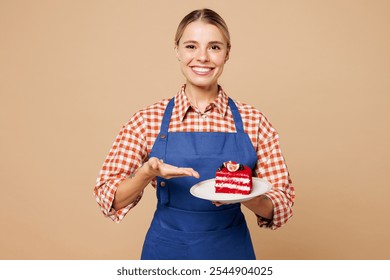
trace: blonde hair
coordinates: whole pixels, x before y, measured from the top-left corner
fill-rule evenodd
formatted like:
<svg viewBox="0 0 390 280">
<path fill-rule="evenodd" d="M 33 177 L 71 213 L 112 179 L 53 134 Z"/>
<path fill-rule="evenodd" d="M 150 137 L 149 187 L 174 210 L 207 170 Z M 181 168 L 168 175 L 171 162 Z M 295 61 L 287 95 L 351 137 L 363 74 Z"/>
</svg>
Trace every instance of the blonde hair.
<svg viewBox="0 0 390 280">
<path fill-rule="evenodd" d="M 179 24 L 176 33 L 174 41 L 177 47 L 179 44 L 179 42 L 183 34 L 186 27 L 191 23 L 198 20 L 202 21 L 206 23 L 211 24 L 217 27 L 221 31 L 227 42 L 227 47 L 229 51 L 231 47 L 230 38 L 230 34 L 226 23 L 222 17 L 214 11 L 209 9 L 199 9 L 191 12 L 185 16 Z"/>
</svg>

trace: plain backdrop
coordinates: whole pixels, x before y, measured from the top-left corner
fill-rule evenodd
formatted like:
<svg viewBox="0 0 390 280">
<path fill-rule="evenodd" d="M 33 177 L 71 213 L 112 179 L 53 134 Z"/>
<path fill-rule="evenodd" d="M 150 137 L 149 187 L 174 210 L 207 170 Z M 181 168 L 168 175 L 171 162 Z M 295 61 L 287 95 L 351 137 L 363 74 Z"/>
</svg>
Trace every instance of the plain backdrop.
<svg viewBox="0 0 390 280">
<path fill-rule="evenodd" d="M 191 10 L 207 7 L 219 12 L 228 24 L 232 38 L 232 52 L 219 83 L 231 97 L 254 106 L 265 114 L 280 134 L 282 147 L 296 190 L 294 217 L 283 227 L 275 231 L 258 228 L 253 214 L 245 211 L 258 259 L 390 259 L 389 191 L 390 151 L 389 114 L 390 86 L 390 2 L 375 0 L 222 1 L 212 0 L 203 1 L 83 0 L 38 0 L 34 1 L 0 0 L 0 170 L 1 174 L 0 199 L 0 259 L 138 259 L 146 232 L 152 217 L 156 201 L 154 190 L 149 185 L 141 202 L 118 224 L 103 216 L 93 196 L 93 188 L 101 166 L 120 128 L 136 111 L 161 99 L 174 96 L 184 82 L 173 48 L 173 38 L 179 21 Z"/>
</svg>

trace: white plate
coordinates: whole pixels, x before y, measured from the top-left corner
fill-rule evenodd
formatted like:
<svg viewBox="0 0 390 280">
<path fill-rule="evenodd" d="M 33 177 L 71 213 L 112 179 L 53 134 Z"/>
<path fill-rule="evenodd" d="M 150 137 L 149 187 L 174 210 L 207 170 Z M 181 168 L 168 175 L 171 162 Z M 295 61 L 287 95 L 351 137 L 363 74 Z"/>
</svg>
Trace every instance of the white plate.
<svg viewBox="0 0 390 280">
<path fill-rule="evenodd" d="M 269 182 L 261 178 L 253 177 L 252 179 L 253 183 L 253 187 L 251 193 L 247 195 L 239 194 L 235 194 L 215 193 L 215 179 L 211 179 L 200 182 L 191 187 L 190 192 L 193 196 L 203 199 L 214 201 L 222 202 L 235 203 L 245 201 L 260 195 L 270 190 L 272 186 Z"/>
</svg>

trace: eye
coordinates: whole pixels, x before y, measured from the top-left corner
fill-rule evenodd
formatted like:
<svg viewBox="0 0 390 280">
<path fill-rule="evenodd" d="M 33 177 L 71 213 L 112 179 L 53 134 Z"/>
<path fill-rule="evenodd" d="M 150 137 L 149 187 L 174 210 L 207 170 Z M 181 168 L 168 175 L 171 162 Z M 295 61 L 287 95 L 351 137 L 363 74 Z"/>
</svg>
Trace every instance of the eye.
<svg viewBox="0 0 390 280">
<path fill-rule="evenodd" d="M 211 48 L 213 50 L 220 50 L 221 49 L 219 45 L 212 45 Z"/>
<path fill-rule="evenodd" d="M 191 45 L 190 43 L 190 45 L 186 45 L 185 48 L 190 49 L 195 49 L 195 45 Z"/>
</svg>

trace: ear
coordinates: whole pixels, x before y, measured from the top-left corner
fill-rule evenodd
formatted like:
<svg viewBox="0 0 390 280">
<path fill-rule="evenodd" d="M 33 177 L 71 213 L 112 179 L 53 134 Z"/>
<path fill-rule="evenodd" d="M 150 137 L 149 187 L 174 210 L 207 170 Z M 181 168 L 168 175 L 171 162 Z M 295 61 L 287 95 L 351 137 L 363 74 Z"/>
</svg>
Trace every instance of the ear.
<svg viewBox="0 0 390 280">
<path fill-rule="evenodd" d="M 229 53 L 231 52 L 228 51 L 225 58 L 225 64 L 229 59 Z"/>
<path fill-rule="evenodd" d="M 180 61 L 179 53 L 177 44 L 175 44 L 174 47 L 176 58 Z"/>
</svg>

